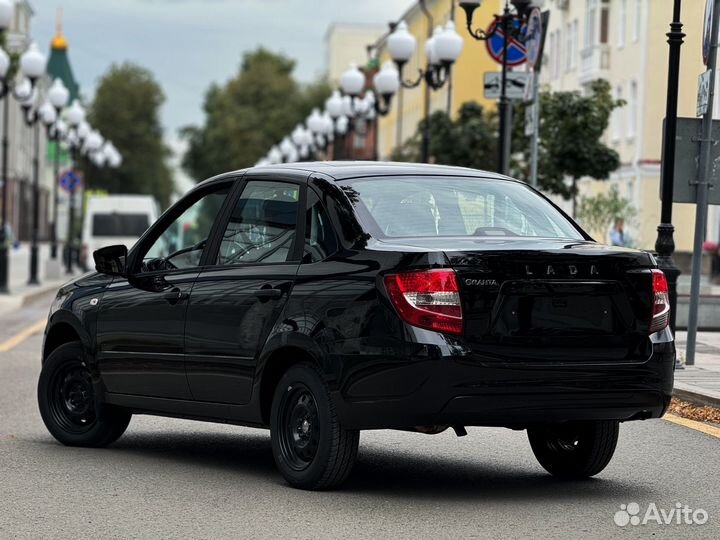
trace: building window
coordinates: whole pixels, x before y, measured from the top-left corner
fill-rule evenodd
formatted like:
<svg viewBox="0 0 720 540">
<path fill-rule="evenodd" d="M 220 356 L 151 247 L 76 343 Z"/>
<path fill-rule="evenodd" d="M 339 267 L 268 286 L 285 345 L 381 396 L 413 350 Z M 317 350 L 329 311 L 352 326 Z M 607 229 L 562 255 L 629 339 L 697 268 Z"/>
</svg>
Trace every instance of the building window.
<svg viewBox="0 0 720 540">
<path fill-rule="evenodd" d="M 590 48 L 596 44 L 596 28 L 597 27 L 598 7 L 597 0 L 586 0 L 585 39 L 584 44 L 586 48 Z"/>
<path fill-rule="evenodd" d="M 627 10 L 627 0 L 620 0 L 619 8 L 618 13 L 618 25 L 617 29 L 618 31 L 617 44 L 619 48 L 623 47 L 625 42 L 625 38 Z"/>
<path fill-rule="evenodd" d="M 559 77 L 560 73 L 561 60 L 562 56 L 562 44 L 561 31 L 556 29 L 555 35 L 556 53 L 553 64 L 554 73 L 554 77 Z"/>
<path fill-rule="evenodd" d="M 637 111 L 638 99 L 637 92 L 638 90 L 636 81 L 631 81 L 630 84 L 628 104 L 628 113 L 627 138 L 633 138 L 636 133 Z"/>
<path fill-rule="evenodd" d="M 612 115 L 612 139 L 615 143 L 620 140 L 622 128 L 621 121 L 622 117 L 621 116 L 622 112 L 620 108 L 614 108 Z M 615 98 L 619 100 L 623 98 L 623 90 L 622 85 L 618 85 L 615 90 Z"/>
<path fill-rule="evenodd" d="M 572 41 L 573 38 L 572 33 L 572 24 L 568 23 L 566 26 L 566 47 L 565 70 L 569 72 L 572 67 L 573 46 Z"/>
<path fill-rule="evenodd" d="M 642 0 L 633 0 L 634 2 L 633 32 L 633 41 L 636 42 L 638 41 L 640 34 L 641 17 L 642 9 Z"/>
<path fill-rule="evenodd" d="M 575 69 L 577 62 L 578 51 L 579 39 L 579 23 L 577 19 L 574 19 L 572 26 L 572 47 L 571 64 L 571 68 Z"/>
<path fill-rule="evenodd" d="M 602 44 L 607 44 L 609 41 L 609 29 L 610 9 L 609 0 L 602 0 L 602 4 L 600 16 L 600 29 L 599 42 Z"/>
<path fill-rule="evenodd" d="M 549 68 L 551 78 L 555 78 L 555 71 L 554 67 L 556 60 L 556 56 L 557 52 L 555 40 L 555 33 L 553 32 L 549 34 L 550 55 L 549 56 L 550 63 Z"/>
</svg>

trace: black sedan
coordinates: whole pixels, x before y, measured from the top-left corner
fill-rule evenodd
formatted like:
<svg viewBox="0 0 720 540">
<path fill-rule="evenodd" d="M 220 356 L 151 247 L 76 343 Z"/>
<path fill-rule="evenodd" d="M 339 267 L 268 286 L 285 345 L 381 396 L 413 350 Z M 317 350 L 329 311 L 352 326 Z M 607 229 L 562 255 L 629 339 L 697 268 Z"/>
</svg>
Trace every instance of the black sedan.
<svg viewBox="0 0 720 540">
<path fill-rule="evenodd" d="M 38 395 L 42 417 L 51 434 L 65 445 L 106 446 L 122 435 L 133 414 L 152 414 L 269 428 L 276 466 L 291 485 L 308 489 L 330 488 L 346 480 L 356 459 L 360 430 L 390 428 L 434 434 L 450 427 L 463 436 L 466 426 L 498 426 L 527 430 L 532 448 L 541 465 L 557 477 L 580 478 L 597 474 L 609 463 L 616 446 L 620 422 L 661 417 L 669 404 L 673 382 L 674 340 L 668 327 L 669 305 L 666 279 L 649 253 L 597 244 L 554 204 L 522 182 L 478 170 L 412 164 L 329 162 L 255 168 L 224 174 L 201 183 L 161 216 L 133 247 L 111 246 L 95 252 L 96 270 L 63 286 L 52 305 L 44 341 Z"/>
</svg>

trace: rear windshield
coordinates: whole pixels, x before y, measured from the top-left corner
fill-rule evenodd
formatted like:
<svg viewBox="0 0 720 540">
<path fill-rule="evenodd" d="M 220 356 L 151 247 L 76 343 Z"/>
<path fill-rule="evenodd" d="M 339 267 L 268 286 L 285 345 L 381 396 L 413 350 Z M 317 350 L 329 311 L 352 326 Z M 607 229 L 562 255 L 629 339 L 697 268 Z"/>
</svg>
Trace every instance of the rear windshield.
<svg viewBox="0 0 720 540">
<path fill-rule="evenodd" d="M 134 237 L 139 238 L 149 226 L 149 216 L 145 214 L 121 213 L 97 213 L 92 216 L 92 236 L 97 237 Z"/>
<path fill-rule="evenodd" d="M 364 224 L 374 236 L 399 238 L 414 237 L 468 236 L 473 237 L 506 237 L 511 236 L 583 239 L 581 233 L 550 203 L 523 184 L 507 181 L 475 178 L 428 177 L 384 177 L 380 178 L 349 180 L 342 185 L 354 204 Z"/>
</svg>

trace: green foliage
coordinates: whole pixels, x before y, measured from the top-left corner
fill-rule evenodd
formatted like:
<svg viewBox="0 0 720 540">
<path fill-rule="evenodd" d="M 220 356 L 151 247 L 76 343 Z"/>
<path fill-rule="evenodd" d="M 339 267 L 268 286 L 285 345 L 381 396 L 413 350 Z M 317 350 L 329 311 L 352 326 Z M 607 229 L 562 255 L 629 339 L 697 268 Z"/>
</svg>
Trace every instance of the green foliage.
<svg viewBox="0 0 720 540">
<path fill-rule="evenodd" d="M 541 113 L 540 118 L 538 160 L 538 182 L 541 188 L 574 200 L 577 192 L 576 181 L 585 176 L 600 180 L 608 180 L 610 173 L 619 168 L 620 162 L 618 153 L 605 145 L 601 139 L 608 125 L 611 114 L 614 109 L 623 105 L 623 101 L 612 98 L 609 83 L 604 80 L 597 80 L 590 84 L 590 93 L 584 96 L 579 92 L 557 92 L 541 91 L 540 96 Z M 519 177 L 529 177 L 530 157 L 529 138 L 524 135 L 525 112 L 526 104 L 520 102 L 515 109 L 513 132 L 514 155 L 520 157 L 514 161 L 513 174 Z M 564 180 L 567 175 L 573 179 L 572 186 L 568 187 Z"/>
<path fill-rule="evenodd" d="M 122 165 L 117 170 L 106 167 L 99 169 L 86 160 L 83 169 L 88 188 L 104 190 L 110 193 L 148 194 L 154 196 L 163 207 L 167 206 L 174 187 L 171 174 L 166 162 L 169 152 L 163 142 L 158 111 L 165 99 L 162 89 L 149 70 L 131 63 L 124 63 L 120 65 L 113 64 L 100 79 L 94 100 L 89 109 L 88 120 L 106 139 L 111 140 L 123 157 Z"/>
<path fill-rule="evenodd" d="M 607 194 L 601 194 L 591 197 L 581 197 L 577 212 L 577 216 L 586 230 L 590 231 L 597 234 L 605 234 L 616 218 L 623 218 L 626 223 L 631 223 L 637 215 L 637 210 L 631 205 L 630 201 L 619 194 L 617 189 L 614 185 Z"/>
<path fill-rule="evenodd" d="M 488 113 L 476 102 L 466 102 L 460 108 L 457 119 L 453 120 L 443 111 L 436 111 L 429 117 L 430 135 L 430 161 L 439 164 L 446 164 L 491 170 L 495 167 L 497 151 L 497 118 L 495 113 Z M 425 127 L 425 119 L 418 124 L 417 132 L 399 148 L 393 151 L 392 160 L 420 162 L 422 133 Z"/>
<path fill-rule="evenodd" d="M 291 76 L 296 62 L 284 56 L 260 48 L 244 55 L 238 74 L 223 85 L 212 85 L 206 93 L 204 106 L 205 122 L 204 126 L 189 126 L 182 129 L 181 134 L 188 140 L 189 148 L 183 160 L 183 166 L 197 181 L 225 171 L 251 166 L 266 153 L 270 147 L 278 142 L 309 115 L 313 107 L 321 107 L 330 93 L 330 86 L 324 80 L 303 87 Z"/>
</svg>

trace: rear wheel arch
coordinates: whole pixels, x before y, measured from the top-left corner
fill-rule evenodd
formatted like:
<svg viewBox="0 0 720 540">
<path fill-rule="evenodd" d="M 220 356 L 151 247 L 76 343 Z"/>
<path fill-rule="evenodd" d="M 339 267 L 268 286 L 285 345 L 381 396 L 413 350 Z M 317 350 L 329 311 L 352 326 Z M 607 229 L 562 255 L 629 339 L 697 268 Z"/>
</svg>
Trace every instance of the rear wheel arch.
<svg viewBox="0 0 720 540">
<path fill-rule="evenodd" d="M 260 397 L 259 395 L 261 418 L 263 423 L 269 426 L 273 398 L 276 387 L 283 375 L 291 367 L 297 364 L 304 363 L 311 363 L 321 369 L 321 365 L 315 356 L 303 348 L 295 346 L 284 346 L 277 349 L 271 353 L 264 363 L 260 383 Z"/>
</svg>

